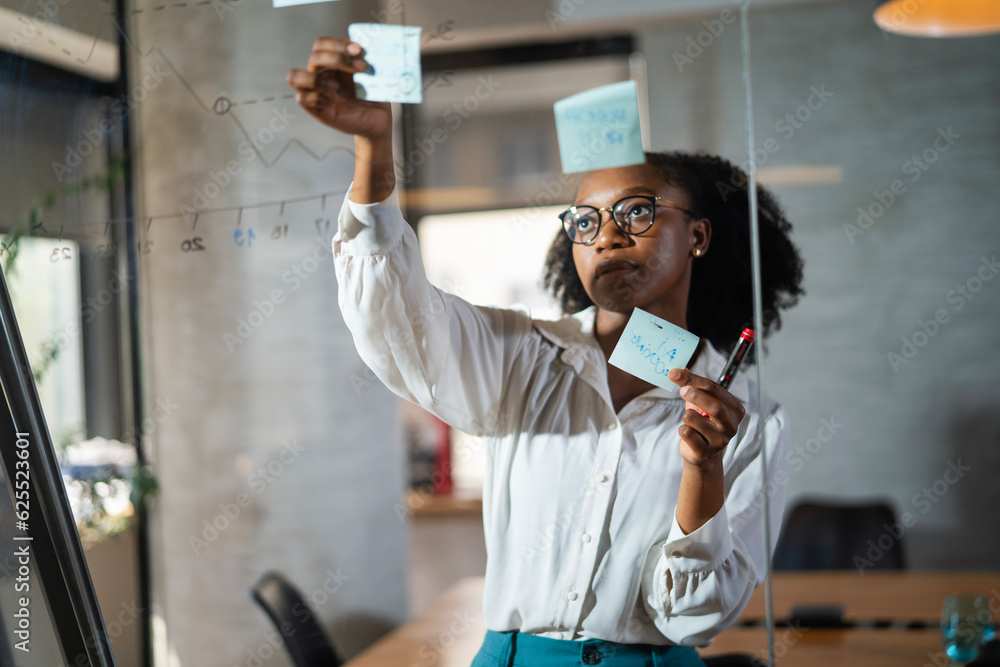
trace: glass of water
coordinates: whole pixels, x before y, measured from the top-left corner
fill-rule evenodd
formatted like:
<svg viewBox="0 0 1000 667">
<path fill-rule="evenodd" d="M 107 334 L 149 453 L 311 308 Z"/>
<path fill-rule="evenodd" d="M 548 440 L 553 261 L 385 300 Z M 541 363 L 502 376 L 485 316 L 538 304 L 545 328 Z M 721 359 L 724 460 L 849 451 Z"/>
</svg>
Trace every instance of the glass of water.
<svg viewBox="0 0 1000 667">
<path fill-rule="evenodd" d="M 954 664 L 964 664 L 975 658 L 978 653 L 979 644 L 984 638 L 984 633 L 992 630 L 992 618 L 987 599 L 983 596 L 953 594 L 946 597 L 943 602 L 941 622 L 942 642 L 946 653 Z"/>
</svg>

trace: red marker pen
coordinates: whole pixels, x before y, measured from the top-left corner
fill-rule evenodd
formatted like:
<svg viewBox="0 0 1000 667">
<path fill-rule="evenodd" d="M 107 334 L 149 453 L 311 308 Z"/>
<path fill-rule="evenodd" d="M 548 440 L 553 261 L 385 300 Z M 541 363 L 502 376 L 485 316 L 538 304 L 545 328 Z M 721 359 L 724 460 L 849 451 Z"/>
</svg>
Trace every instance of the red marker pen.
<svg viewBox="0 0 1000 667">
<path fill-rule="evenodd" d="M 738 342 L 724 368 L 722 373 L 717 382 L 721 386 L 728 389 L 746 354 L 752 346 L 755 340 L 755 333 L 749 328 L 745 328 L 741 334 Z M 702 416 L 709 417 L 708 413 L 700 411 Z"/>
<path fill-rule="evenodd" d="M 728 389 L 745 356 L 755 341 L 755 333 L 749 328 L 745 328 L 741 334 L 739 340 L 730 357 L 720 377 L 717 382 L 724 388 Z"/>
</svg>

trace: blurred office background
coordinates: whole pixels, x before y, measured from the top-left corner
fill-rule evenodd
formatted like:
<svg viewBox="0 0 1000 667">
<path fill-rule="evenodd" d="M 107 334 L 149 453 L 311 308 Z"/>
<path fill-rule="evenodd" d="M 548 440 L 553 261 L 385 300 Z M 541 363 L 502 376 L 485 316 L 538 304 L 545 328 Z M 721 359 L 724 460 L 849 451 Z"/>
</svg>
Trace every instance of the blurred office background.
<svg viewBox="0 0 1000 667">
<path fill-rule="evenodd" d="M 338 310 L 330 241 L 352 174 L 352 139 L 323 127 L 298 107 L 284 77 L 289 68 L 303 68 L 317 36 L 344 36 L 349 23 L 374 20 L 423 26 L 424 104 L 395 109 L 402 199 L 434 283 L 477 303 L 524 308 L 541 318 L 559 315 L 537 284 L 545 249 L 558 228 L 554 213 L 572 201 L 573 183 L 561 180 L 551 109 L 555 99 L 629 77 L 639 82 L 648 149 L 706 150 L 745 165 L 747 154 L 739 8 L 733 1 L 558 0 L 493 3 L 450 0 L 344 1 L 276 9 L 260 0 L 175 4 L 2 0 L 0 139 L 3 244 L 26 226 L 9 281 L 29 358 L 44 371 L 39 387 L 53 439 L 68 444 L 100 437 L 138 445 L 158 484 L 144 529 L 93 530 L 86 553 L 107 621 L 121 619 L 112 643 L 121 666 L 140 665 L 147 654 L 160 666 L 290 664 L 282 651 L 264 651 L 271 626 L 246 592 L 263 571 L 276 568 L 297 582 L 346 658 L 352 656 L 426 604 L 461 575 L 483 573 L 486 557 L 477 495 L 483 448 L 465 434 L 449 433 L 451 495 L 432 497 L 426 486 L 440 434 L 386 390 L 360 360 Z M 988 569 L 998 562 L 1000 356 L 994 352 L 1000 318 L 1000 208 L 994 188 L 1000 169 L 1000 38 L 916 39 L 885 33 L 872 22 L 875 0 L 775 2 L 753 2 L 749 26 L 758 176 L 778 194 L 805 260 L 805 296 L 768 343 L 762 369 L 767 391 L 786 405 L 793 429 L 788 500 L 885 501 L 912 520 L 901 540 L 912 569 Z M 128 225 L 135 239 L 139 293 L 131 300 L 124 282 Z M 128 128 L 133 170 L 127 180 L 116 170 Z M 148 617 L 132 611 L 148 586 Z M 123 49 L 128 80 L 119 81 L 118 50 Z M 445 141 L 427 143 L 435 128 L 445 129 Z"/>
</svg>

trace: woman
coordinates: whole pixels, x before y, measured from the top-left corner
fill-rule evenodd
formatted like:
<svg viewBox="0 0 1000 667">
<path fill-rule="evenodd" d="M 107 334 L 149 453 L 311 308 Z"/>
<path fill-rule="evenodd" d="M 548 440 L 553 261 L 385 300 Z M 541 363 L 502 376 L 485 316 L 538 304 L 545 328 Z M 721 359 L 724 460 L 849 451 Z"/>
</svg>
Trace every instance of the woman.
<svg viewBox="0 0 1000 667">
<path fill-rule="evenodd" d="M 393 172 L 390 105 L 355 99 L 352 75 L 366 68 L 361 47 L 344 39 L 320 38 L 315 44 L 306 70 L 291 70 L 287 76 L 301 106 L 320 122 L 355 136 L 355 175 L 333 242 L 341 308 L 361 356 L 389 388 L 459 429 L 487 438 L 487 464 L 483 497 L 487 561 L 484 607 L 487 635 L 473 665 L 702 665 L 693 646 L 703 645 L 736 620 L 765 573 L 760 449 L 766 448 L 770 475 L 784 468 L 789 436 L 784 409 L 772 400 L 758 407 L 756 387 L 740 373 L 727 391 L 714 382 L 726 360 L 722 354 L 751 320 L 746 186 L 742 172 L 716 157 L 650 153 L 646 164 L 587 173 L 548 256 L 545 280 L 569 315 L 556 322 L 539 321 L 512 310 L 474 306 L 427 283 L 414 234 L 399 212 Z M 636 306 L 700 335 L 704 341 L 686 369 L 670 372 L 680 392 L 667 392 L 606 363 Z M 779 324 L 778 309 L 793 304 L 800 292 L 801 260 L 787 236 L 789 226 L 772 196 L 759 190 L 764 257 L 765 332 Z M 785 498 L 783 484 L 768 485 L 775 534 Z"/>
</svg>

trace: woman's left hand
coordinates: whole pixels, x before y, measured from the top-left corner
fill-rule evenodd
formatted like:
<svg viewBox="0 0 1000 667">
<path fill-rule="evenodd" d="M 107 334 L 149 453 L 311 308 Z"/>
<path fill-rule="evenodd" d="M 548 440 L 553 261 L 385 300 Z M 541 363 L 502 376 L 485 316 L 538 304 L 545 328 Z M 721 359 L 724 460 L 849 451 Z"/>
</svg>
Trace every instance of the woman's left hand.
<svg viewBox="0 0 1000 667">
<path fill-rule="evenodd" d="M 726 389 L 715 382 L 684 369 L 674 369 L 668 375 L 669 379 L 680 387 L 680 394 L 686 401 L 686 409 L 678 432 L 682 439 L 680 450 L 682 456 L 687 463 L 700 466 L 716 461 L 732 438 L 736 435 L 738 427 L 745 414 L 744 406 Z"/>
</svg>

